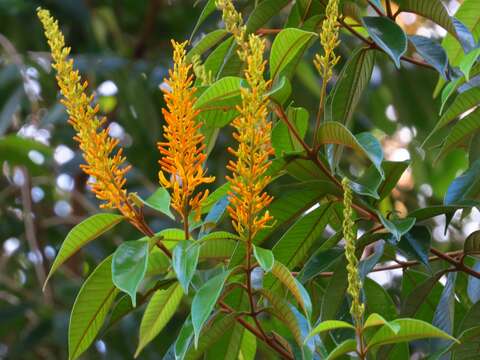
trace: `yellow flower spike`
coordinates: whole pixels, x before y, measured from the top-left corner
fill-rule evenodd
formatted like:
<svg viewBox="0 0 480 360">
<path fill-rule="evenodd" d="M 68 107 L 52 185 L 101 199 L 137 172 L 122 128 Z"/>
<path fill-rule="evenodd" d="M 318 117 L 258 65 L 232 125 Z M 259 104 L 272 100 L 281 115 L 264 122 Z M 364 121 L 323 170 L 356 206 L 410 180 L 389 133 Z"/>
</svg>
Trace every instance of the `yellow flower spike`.
<svg viewBox="0 0 480 360">
<path fill-rule="evenodd" d="M 116 208 L 136 227 L 144 231 L 143 217 L 140 209 L 131 202 L 125 186 L 126 182 L 125 176 L 131 166 L 125 166 L 125 160 L 122 147 L 114 154 L 113 152 L 118 145 L 118 140 L 109 136 L 108 129 L 103 128 L 107 119 L 103 117 L 97 117 L 99 106 L 92 107 L 94 95 L 86 95 L 87 82 L 83 82 L 78 71 L 74 69 L 73 59 L 68 59 L 70 48 L 65 46 L 64 37 L 59 28 L 58 23 L 47 10 L 38 8 L 37 14 L 43 26 L 51 51 L 53 62 L 52 66 L 57 72 L 56 79 L 63 97 L 61 101 L 66 107 L 69 118 L 69 122 L 76 131 L 74 138 L 78 143 L 86 163 L 80 166 L 84 172 L 95 179 L 89 184 L 98 199 L 104 201 L 100 208 Z"/>
<path fill-rule="evenodd" d="M 159 162 L 161 169 L 159 176 L 160 185 L 172 190 L 171 204 L 181 217 L 183 222 L 188 225 L 188 214 L 193 211 L 198 219 L 200 215 L 201 203 L 208 195 L 208 190 L 195 194 L 196 188 L 202 184 L 214 182 L 215 178 L 206 176 L 206 171 L 203 166 L 206 160 L 204 137 L 200 132 L 201 123 L 196 122 L 198 111 L 194 109 L 195 97 L 195 89 L 192 85 L 193 79 L 191 72 L 192 65 L 187 64 L 185 48 L 188 42 L 180 43 L 172 41 L 174 66 L 169 72 L 169 79 L 165 80 L 170 89 L 163 92 L 167 108 L 162 110 L 166 123 L 164 130 L 165 141 L 158 143 L 158 149 L 163 156 Z M 164 176 L 166 172 L 170 176 Z"/>
<path fill-rule="evenodd" d="M 320 37 L 320 41 L 323 48 L 323 55 L 316 54 L 314 60 L 314 64 L 321 76 L 322 76 L 325 83 L 331 79 L 334 66 L 338 63 L 340 57 L 335 54 L 334 50 L 340 44 L 339 37 L 338 13 L 339 0 L 329 0 L 326 9 L 326 16 L 323 22 Z"/>
<path fill-rule="evenodd" d="M 273 218 L 266 209 L 273 199 L 264 190 L 271 180 L 270 176 L 265 175 L 271 163 L 270 156 L 274 153 L 271 144 L 271 123 L 267 118 L 268 112 L 267 108 L 268 100 L 266 95 L 270 82 L 266 81 L 263 76 L 266 64 L 263 58 L 265 47 L 265 41 L 257 36 L 252 34 L 247 37 L 241 16 L 235 9 L 230 0 L 218 0 L 217 7 L 222 10 L 224 23 L 228 31 L 232 33 L 240 48 L 239 55 L 246 65 L 244 72 L 248 87 L 241 89 L 242 104 L 238 107 L 239 116 L 233 120 L 232 124 L 235 129 L 233 136 L 238 143 L 237 149 L 229 148 L 229 152 L 237 159 L 228 162 L 227 169 L 231 171 L 233 175 L 227 177 L 231 184 L 229 212 L 233 226 L 243 240 L 251 242 L 256 234 L 270 222 Z"/>
<path fill-rule="evenodd" d="M 348 284 L 347 292 L 348 292 L 352 299 L 350 312 L 357 326 L 361 325 L 363 319 L 364 305 L 361 301 L 361 294 L 360 294 L 362 286 L 358 270 L 358 260 L 356 256 L 356 245 L 355 247 L 356 237 L 354 227 L 352 204 L 352 191 L 350 187 L 348 178 L 344 178 L 342 181 L 342 185 L 344 193 L 344 198 L 343 203 L 344 207 L 343 214 L 343 231 L 345 242 L 345 255 L 347 260 Z"/>
</svg>

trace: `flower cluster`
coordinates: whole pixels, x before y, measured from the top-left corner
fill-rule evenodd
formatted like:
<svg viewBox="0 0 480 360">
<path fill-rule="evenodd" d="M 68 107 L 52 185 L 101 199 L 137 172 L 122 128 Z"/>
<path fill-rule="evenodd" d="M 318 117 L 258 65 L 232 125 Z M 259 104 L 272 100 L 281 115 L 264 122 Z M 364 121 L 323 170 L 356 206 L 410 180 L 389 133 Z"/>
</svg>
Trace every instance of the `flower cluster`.
<svg viewBox="0 0 480 360">
<path fill-rule="evenodd" d="M 271 163 L 269 157 L 274 153 L 271 144 L 271 122 L 267 120 L 268 113 L 267 109 L 268 99 L 266 94 L 269 84 L 264 78 L 265 63 L 263 56 L 266 41 L 251 33 L 247 38 L 240 14 L 234 9 L 231 1 L 221 0 L 216 3 L 223 12 L 223 18 L 227 28 L 234 36 L 239 46 L 239 56 L 246 64 L 244 72 L 248 87 L 242 88 L 241 93 L 242 102 L 238 109 L 239 115 L 232 123 L 235 131 L 233 136 L 238 143 L 237 149 L 229 148 L 229 152 L 237 158 L 229 162 L 227 169 L 231 171 L 233 175 L 227 177 L 231 184 L 230 203 L 228 209 L 234 227 L 238 234 L 246 241 L 251 241 L 257 232 L 273 219 L 266 208 L 273 199 L 264 190 L 269 183 L 271 179 L 266 173 Z"/>
<path fill-rule="evenodd" d="M 340 57 L 335 54 L 334 50 L 340 44 L 339 37 L 338 12 L 339 0 L 329 0 L 325 13 L 326 15 L 324 22 L 323 20 L 322 29 L 320 35 L 320 41 L 323 48 L 323 55 L 315 54 L 314 64 L 322 77 L 324 82 L 328 82 L 332 76 L 333 67 L 338 63 Z"/>
<path fill-rule="evenodd" d="M 208 195 L 208 190 L 196 192 L 196 188 L 202 184 L 213 182 L 215 178 L 206 176 L 204 165 L 206 159 L 204 137 L 200 131 L 201 123 L 195 121 L 199 111 L 194 109 L 195 97 L 195 89 L 192 85 L 193 77 L 191 73 L 192 65 L 187 64 L 185 48 L 188 42 L 180 43 L 172 41 L 174 52 L 173 56 L 174 66 L 169 73 L 169 79 L 165 80 L 169 89 L 164 91 L 164 97 L 167 108 L 162 110 L 166 123 L 164 130 L 165 141 L 158 143 L 159 151 L 163 156 L 159 162 L 161 166 L 159 177 L 160 182 L 165 188 L 172 189 L 171 205 L 180 215 L 184 223 L 188 222 L 188 214 L 193 211 L 198 218 L 200 214 L 201 203 Z M 169 174 L 167 178 L 165 172 Z"/>
<path fill-rule="evenodd" d="M 347 290 L 352 299 L 350 311 L 355 320 L 356 324 L 360 324 L 362 320 L 364 311 L 364 305 L 361 301 L 360 296 L 362 285 L 359 275 L 358 268 L 358 260 L 356 256 L 356 248 L 355 244 L 356 238 L 354 227 L 352 205 L 352 191 L 350 187 L 348 178 L 344 178 L 342 181 L 342 185 L 344 193 L 344 199 L 343 203 L 344 207 L 343 214 L 343 231 L 345 242 L 345 255 L 347 260 L 348 284 Z"/>
<path fill-rule="evenodd" d="M 56 78 L 63 97 L 62 102 L 66 107 L 69 117 L 69 122 L 76 131 L 75 139 L 78 143 L 87 164 L 80 165 L 84 172 L 95 179 L 89 183 L 97 198 L 104 201 L 101 208 L 117 208 L 134 225 L 138 228 L 142 228 L 143 219 L 141 209 L 137 208 L 131 200 L 125 188 L 126 180 L 125 176 L 131 166 L 125 166 L 125 158 L 120 147 L 116 153 L 114 151 L 118 144 L 118 140 L 109 136 L 108 129 L 104 127 L 106 121 L 105 117 L 98 117 L 98 106 L 92 107 L 94 95 L 86 95 L 87 82 L 83 82 L 78 71 L 74 69 L 73 59 L 68 59 L 70 48 L 65 46 L 64 37 L 59 28 L 58 23 L 50 14 L 48 10 L 37 9 L 38 16 L 43 25 L 50 48 L 53 60 L 52 66 L 57 72 Z"/>
</svg>

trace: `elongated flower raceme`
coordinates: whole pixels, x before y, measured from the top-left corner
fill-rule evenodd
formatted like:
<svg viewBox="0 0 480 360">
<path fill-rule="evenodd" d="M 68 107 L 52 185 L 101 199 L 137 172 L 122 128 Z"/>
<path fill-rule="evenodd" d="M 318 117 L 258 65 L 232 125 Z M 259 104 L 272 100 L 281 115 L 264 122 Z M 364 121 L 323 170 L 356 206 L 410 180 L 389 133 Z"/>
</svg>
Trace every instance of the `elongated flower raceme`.
<svg viewBox="0 0 480 360">
<path fill-rule="evenodd" d="M 50 48 L 53 61 L 52 67 L 57 71 L 56 78 L 63 97 L 62 102 L 66 107 L 70 123 L 76 132 L 74 139 L 78 142 L 83 154 L 86 164 L 81 165 L 82 171 L 96 179 L 90 185 L 97 198 L 105 202 L 99 206 L 103 208 L 116 208 L 135 226 L 142 230 L 143 218 L 141 212 L 130 199 L 125 187 L 126 181 L 125 176 L 131 166 L 125 166 L 125 158 L 122 154 L 122 147 L 115 154 L 114 151 L 118 144 L 118 140 L 109 136 L 108 131 L 104 126 L 106 121 L 105 117 L 98 117 L 98 106 L 92 107 L 94 95 L 86 95 L 87 82 L 83 82 L 78 71 L 74 69 L 73 59 L 68 59 L 70 48 L 65 46 L 64 38 L 59 28 L 58 23 L 50 14 L 48 10 L 38 9 L 37 14 L 43 25 Z"/>
<path fill-rule="evenodd" d="M 227 28 L 234 36 L 240 48 L 239 55 L 246 65 L 244 72 L 248 87 L 241 89 L 242 104 L 238 107 L 239 115 L 232 123 L 235 129 L 234 136 L 238 143 L 237 149 L 229 148 L 229 152 L 237 159 L 229 161 L 227 168 L 233 174 L 227 177 L 231 184 L 230 203 L 228 209 L 234 227 L 238 234 L 246 241 L 251 241 L 259 230 L 263 228 L 273 218 L 266 209 L 273 199 L 264 190 L 269 183 L 271 179 L 266 173 L 271 163 L 269 157 L 274 153 L 271 144 L 271 123 L 267 118 L 268 113 L 267 109 L 268 99 L 266 95 L 269 84 L 264 78 L 265 63 L 263 56 L 266 41 L 253 34 L 247 37 L 239 15 L 234 8 L 231 1 L 221 0 L 216 3 L 223 12 L 223 18 Z"/>
<path fill-rule="evenodd" d="M 334 50 L 340 44 L 339 37 L 338 12 L 339 0 L 329 0 L 325 13 L 326 16 L 323 22 L 320 37 L 320 41 L 323 48 L 323 55 L 315 54 L 314 64 L 320 74 L 323 78 L 324 83 L 326 83 L 332 78 L 333 68 L 338 62 L 340 57 L 335 54 Z"/>
<path fill-rule="evenodd" d="M 158 143 L 159 151 L 163 156 L 159 162 L 161 166 L 159 177 L 160 183 L 166 188 L 172 189 L 172 196 L 171 205 L 180 215 L 184 223 L 188 221 L 188 213 L 193 212 L 200 217 L 201 202 L 208 196 L 208 190 L 196 192 L 197 187 L 203 184 L 213 182 L 215 178 L 206 176 L 204 165 L 206 159 L 204 137 L 200 132 L 201 123 L 196 121 L 198 111 L 194 109 L 195 97 L 195 89 L 192 85 L 191 65 L 187 64 L 185 48 L 188 42 L 180 43 L 172 41 L 174 52 L 173 56 L 174 66 L 169 73 L 169 79 L 165 80 L 170 89 L 164 91 L 164 98 L 167 106 L 163 113 L 166 123 L 164 130 L 165 141 Z"/>
<path fill-rule="evenodd" d="M 347 290 L 351 298 L 351 306 L 350 310 L 351 314 L 354 319 L 358 327 L 362 322 L 364 310 L 364 305 L 361 301 L 360 296 L 362 285 L 358 270 L 358 260 L 356 256 L 356 245 L 355 247 L 356 237 L 354 227 L 352 204 L 352 192 L 347 178 L 342 179 L 342 185 L 344 193 L 343 227 L 343 231 L 345 242 L 345 255 L 347 260 L 348 284 Z"/>
</svg>

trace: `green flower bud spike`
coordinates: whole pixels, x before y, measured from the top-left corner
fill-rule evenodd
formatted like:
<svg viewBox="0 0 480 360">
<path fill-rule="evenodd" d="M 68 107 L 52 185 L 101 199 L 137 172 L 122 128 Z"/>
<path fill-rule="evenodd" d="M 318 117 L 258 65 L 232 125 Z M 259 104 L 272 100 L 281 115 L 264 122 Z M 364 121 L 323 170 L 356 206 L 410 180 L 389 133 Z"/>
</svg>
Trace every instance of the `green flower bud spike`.
<svg viewBox="0 0 480 360">
<path fill-rule="evenodd" d="M 361 291 L 362 285 L 358 270 L 358 260 L 355 253 L 356 251 L 355 245 L 356 239 L 356 234 L 354 228 L 352 205 L 352 192 L 347 178 L 342 179 L 342 185 L 344 193 L 344 198 L 343 202 L 344 206 L 343 214 L 344 218 L 343 223 L 343 232 L 345 240 L 345 255 L 347 260 L 348 284 L 347 290 L 351 298 L 351 303 L 350 312 L 354 320 L 357 327 L 362 325 L 364 310 L 364 305 L 361 301 Z"/>
</svg>

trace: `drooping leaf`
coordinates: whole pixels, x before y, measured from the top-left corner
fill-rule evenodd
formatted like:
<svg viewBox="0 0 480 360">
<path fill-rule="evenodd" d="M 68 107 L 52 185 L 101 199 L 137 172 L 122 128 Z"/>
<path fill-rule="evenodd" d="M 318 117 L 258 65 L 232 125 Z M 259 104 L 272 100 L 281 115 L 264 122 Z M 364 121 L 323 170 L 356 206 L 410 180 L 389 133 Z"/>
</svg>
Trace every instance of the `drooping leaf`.
<svg viewBox="0 0 480 360">
<path fill-rule="evenodd" d="M 265 272 L 270 272 L 272 269 L 274 265 L 274 256 L 271 250 L 262 248 L 257 246 L 253 246 L 253 249 L 254 255 L 259 264 Z"/>
<path fill-rule="evenodd" d="M 112 280 L 117 288 L 127 293 L 132 300 L 133 307 L 136 307 L 136 293 L 139 286 L 145 275 L 147 269 L 149 250 L 149 241 L 135 240 L 137 241 L 128 241 L 121 244 L 113 254 L 112 265 Z"/>
<path fill-rule="evenodd" d="M 364 17 L 362 21 L 369 34 L 373 40 L 394 62 L 397 68 L 400 68 L 400 59 L 407 49 L 407 38 L 405 33 L 402 28 L 397 25 L 394 21 L 386 17 Z"/>
<path fill-rule="evenodd" d="M 295 28 L 286 28 L 277 34 L 271 48 L 269 65 L 270 63 L 270 78 L 274 79 L 280 76 L 287 68 L 289 64 L 290 64 L 303 55 L 303 54 L 317 34 L 305 31 Z"/>
<path fill-rule="evenodd" d="M 414 225 L 417 219 L 408 217 L 401 219 L 386 219 L 383 215 L 379 214 L 380 221 L 384 225 L 386 229 L 388 229 L 395 239 L 396 241 L 400 241 L 400 238 L 410 230 Z"/>
<path fill-rule="evenodd" d="M 480 279 L 477 278 L 472 276 L 468 276 L 467 292 L 468 296 L 468 297 L 473 304 L 474 304 L 480 301 Z M 471 268 L 475 271 L 480 271 L 480 261 L 476 259 L 474 266 Z"/>
<path fill-rule="evenodd" d="M 377 331 L 369 341 L 367 345 L 368 349 L 372 349 L 382 345 L 428 338 L 438 338 L 456 341 L 456 339 L 441 330 L 426 322 L 420 320 L 408 318 L 403 318 L 391 321 L 389 326 L 384 325 Z M 397 333 L 391 330 L 392 327 L 399 328 Z"/>
<path fill-rule="evenodd" d="M 208 280 L 198 291 L 193 298 L 191 312 L 194 331 L 194 337 L 195 347 L 197 347 L 200 333 L 204 325 L 211 313 L 221 293 L 222 293 L 225 282 L 230 272 L 229 271 L 225 271 Z"/>
<path fill-rule="evenodd" d="M 449 273 L 447 276 L 447 282 L 444 288 L 438 304 L 435 310 L 434 316 L 432 321 L 432 325 L 448 334 L 453 335 L 455 307 L 455 285 L 457 274 L 455 273 Z M 450 340 L 432 339 L 430 341 L 433 351 L 437 351 L 448 346 Z"/>
<path fill-rule="evenodd" d="M 125 219 L 122 215 L 104 213 L 102 214 L 96 214 L 86 219 L 77 225 L 69 232 L 62 245 L 57 255 L 44 284 L 44 289 L 47 283 L 47 282 L 56 270 L 81 248 Z"/>
<path fill-rule="evenodd" d="M 292 92 L 292 88 L 290 80 L 285 76 L 281 76 L 279 80 L 274 82 L 270 89 L 266 94 L 270 99 L 272 101 L 277 104 L 283 105 L 290 97 Z"/>
<path fill-rule="evenodd" d="M 429 253 L 431 242 L 431 234 L 428 228 L 424 226 L 415 226 L 403 235 L 398 244 L 398 248 L 406 255 L 410 258 L 413 258 L 418 260 L 422 263 L 428 268 L 430 268 L 429 259 Z"/>
<path fill-rule="evenodd" d="M 379 200 L 381 200 L 388 196 L 395 187 L 403 174 L 410 164 L 410 161 L 403 161 L 399 162 L 393 161 L 383 161 L 382 166 L 385 175 L 385 179 L 380 185 L 377 191 L 379 196 Z"/>
<path fill-rule="evenodd" d="M 364 48 L 360 48 L 355 50 L 353 54 L 348 59 L 340 74 L 338 79 L 332 92 L 332 102 L 330 107 L 331 111 L 330 119 L 334 121 L 340 122 L 348 127 L 348 126 L 360 99 L 362 94 L 369 83 L 375 62 L 375 52 Z"/>
<path fill-rule="evenodd" d="M 370 134 L 365 133 L 359 134 L 359 137 L 355 137 L 347 128 L 340 123 L 333 121 L 326 122 L 323 122 L 320 126 L 317 140 L 319 144 L 335 144 L 350 147 L 360 155 L 370 159 L 381 175 L 383 173 L 381 165 L 383 158 L 383 152 L 381 151 L 381 147 L 376 139 Z"/>
<path fill-rule="evenodd" d="M 297 278 L 303 283 L 305 283 L 313 278 L 317 275 L 326 270 L 343 254 L 343 250 L 339 248 L 333 248 L 326 250 L 318 249 L 309 259 L 305 264 Z"/>
<path fill-rule="evenodd" d="M 296 280 L 286 266 L 276 260 L 270 272 L 292 293 L 292 294 L 298 303 L 302 308 L 307 316 L 308 318 L 311 314 L 312 306 L 311 301 L 308 293 L 301 284 L 298 280 Z"/>
<path fill-rule="evenodd" d="M 217 320 L 209 327 L 203 329 L 200 335 L 200 339 L 196 348 L 192 346 L 189 348 L 184 358 L 186 360 L 194 360 L 198 359 L 211 347 L 222 338 L 225 333 L 230 330 L 235 323 L 235 319 L 234 314 L 230 314 L 221 318 Z"/>
<path fill-rule="evenodd" d="M 480 184 L 479 180 L 480 168 L 480 160 L 477 160 L 472 164 L 468 170 L 452 181 L 452 182 L 449 186 L 444 199 L 444 204 L 447 205 L 462 204 L 469 200 L 474 200 L 477 196 L 480 191 Z M 479 120 L 480 118 L 480 111 L 479 113 Z"/>
<path fill-rule="evenodd" d="M 172 256 L 172 266 L 174 270 L 178 280 L 185 294 L 188 294 L 189 285 L 194 274 L 196 270 L 199 257 L 199 246 L 192 241 L 180 241 L 174 249 Z"/>
<path fill-rule="evenodd" d="M 97 266 L 97 267 L 87 279 L 80 290 L 73 306 L 70 318 L 68 334 L 68 338 L 69 360 L 75 360 L 91 345 L 103 324 L 109 310 L 118 291 L 112 281 L 111 264 L 112 266 L 112 256 L 110 256 Z"/>
<path fill-rule="evenodd" d="M 329 281 L 324 295 L 322 299 L 321 310 L 321 315 L 320 317 L 321 321 L 330 320 L 335 319 L 338 312 L 344 301 L 347 288 L 347 281 L 346 260 L 344 255 L 338 261 L 334 269 L 333 274 Z M 340 302 L 339 299 L 343 299 Z"/>
<path fill-rule="evenodd" d="M 229 204 L 229 199 L 227 195 L 219 199 L 213 206 L 205 218 L 199 233 L 199 238 L 203 237 L 211 231 L 222 218 Z"/>
<path fill-rule="evenodd" d="M 442 77 L 446 77 L 446 73 L 448 64 L 448 58 L 446 53 L 442 46 L 438 43 L 426 37 L 417 35 L 409 36 L 409 39 L 413 44 L 415 46 L 416 50 L 424 60 L 435 68 L 439 73 Z"/>
<path fill-rule="evenodd" d="M 464 52 L 467 53 L 471 52 L 475 47 L 476 46 L 476 42 L 474 37 L 472 33 L 469 29 L 462 21 L 455 17 L 452 18 L 452 19 L 458 39 L 462 47 Z"/>
<path fill-rule="evenodd" d="M 193 336 L 193 326 L 190 315 L 185 321 L 182 326 L 176 338 L 174 346 L 174 354 L 176 360 L 183 360 L 187 352 L 192 341 Z"/>
<path fill-rule="evenodd" d="M 166 289 L 158 290 L 154 293 L 147 306 L 143 315 L 140 326 L 139 343 L 134 356 L 137 357 L 146 345 L 152 341 L 164 328 L 175 313 L 180 303 L 183 296 L 183 292 L 179 283 L 175 282 Z"/>
<path fill-rule="evenodd" d="M 286 325 L 292 334 L 297 343 L 301 346 L 303 344 L 301 332 L 299 323 L 289 304 L 281 297 L 277 296 L 276 294 L 269 290 L 265 289 L 260 290 L 261 295 L 265 297 L 269 302 L 273 308 L 272 315 L 276 316 L 276 317 Z"/>
</svg>

